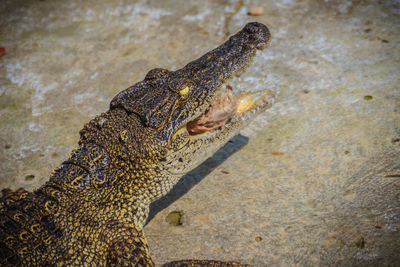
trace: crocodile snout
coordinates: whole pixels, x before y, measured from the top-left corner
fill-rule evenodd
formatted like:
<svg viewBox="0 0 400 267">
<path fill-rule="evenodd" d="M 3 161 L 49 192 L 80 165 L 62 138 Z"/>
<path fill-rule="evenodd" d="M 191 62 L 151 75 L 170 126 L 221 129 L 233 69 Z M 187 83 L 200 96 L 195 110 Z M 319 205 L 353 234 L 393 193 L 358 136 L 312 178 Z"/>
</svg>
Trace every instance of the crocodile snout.
<svg viewBox="0 0 400 267">
<path fill-rule="evenodd" d="M 246 27 L 242 30 L 248 34 L 249 45 L 254 45 L 257 49 L 261 50 L 267 47 L 268 44 L 271 38 L 271 34 L 266 26 L 260 23 L 256 22 L 251 22 L 244 26 Z"/>
</svg>

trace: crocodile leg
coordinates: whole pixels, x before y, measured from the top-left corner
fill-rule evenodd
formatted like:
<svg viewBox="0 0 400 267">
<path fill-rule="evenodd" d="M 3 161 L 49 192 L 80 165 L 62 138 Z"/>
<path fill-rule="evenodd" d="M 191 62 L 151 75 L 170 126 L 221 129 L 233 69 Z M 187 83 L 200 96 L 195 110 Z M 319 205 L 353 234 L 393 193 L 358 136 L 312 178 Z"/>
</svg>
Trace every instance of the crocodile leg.
<svg viewBox="0 0 400 267">
<path fill-rule="evenodd" d="M 182 260 L 178 261 L 175 261 L 162 265 L 162 267 L 249 267 L 252 265 L 245 265 L 234 262 L 225 262 L 209 260 Z"/>
<path fill-rule="evenodd" d="M 133 226 L 128 229 L 120 228 L 118 230 L 117 237 L 113 241 L 110 246 L 109 250 L 109 254 L 107 258 L 107 266 L 127 266 L 148 267 L 155 266 L 151 258 L 148 250 L 148 246 L 142 230 L 137 226 Z"/>
</svg>

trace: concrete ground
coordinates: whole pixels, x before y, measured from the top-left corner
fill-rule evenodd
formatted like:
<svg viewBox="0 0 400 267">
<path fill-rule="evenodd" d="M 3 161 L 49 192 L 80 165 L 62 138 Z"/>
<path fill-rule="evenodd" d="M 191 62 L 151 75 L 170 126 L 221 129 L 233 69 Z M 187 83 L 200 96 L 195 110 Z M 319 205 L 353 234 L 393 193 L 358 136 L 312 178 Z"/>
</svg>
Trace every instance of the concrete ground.
<svg viewBox="0 0 400 267">
<path fill-rule="evenodd" d="M 400 261 L 400 3 L 396 1 L 181 1 L 174 0 L 162 1 L 7 1 L 0 2 L 0 46 L 6 49 L 0 60 L 0 187 L 35 189 L 47 180 L 52 169 L 58 166 L 76 144 L 83 124 L 107 109 L 110 101 L 116 93 L 142 79 L 148 70 L 159 67 L 175 70 L 218 45 L 250 21 L 259 21 L 269 26 L 273 38 L 269 49 L 259 54 L 254 63 L 234 86 L 235 90 L 252 90 L 266 87 L 279 93 L 279 101 L 213 157 L 187 175 L 169 195 L 153 205 L 150 218 L 145 230 L 153 258 L 157 264 L 184 258 L 234 260 L 259 266 L 396 266 Z M 182 214 L 181 225 L 175 226 L 166 221 L 175 210 Z M 247 15 L 251 7 L 263 7 L 263 13 L 258 16 Z"/>
</svg>

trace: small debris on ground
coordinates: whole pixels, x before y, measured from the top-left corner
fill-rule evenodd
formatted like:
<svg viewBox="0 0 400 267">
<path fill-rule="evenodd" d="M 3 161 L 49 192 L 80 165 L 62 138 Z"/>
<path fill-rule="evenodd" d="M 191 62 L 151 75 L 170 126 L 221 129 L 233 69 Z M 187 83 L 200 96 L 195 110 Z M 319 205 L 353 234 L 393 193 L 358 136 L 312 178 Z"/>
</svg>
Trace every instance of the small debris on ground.
<svg viewBox="0 0 400 267">
<path fill-rule="evenodd" d="M 172 211 L 166 216 L 165 221 L 174 226 L 177 226 L 182 225 L 181 219 L 183 214 L 181 211 Z"/>
<path fill-rule="evenodd" d="M 363 249 L 365 246 L 365 241 L 363 237 L 362 237 L 356 242 L 356 246 L 361 249 Z"/>
<path fill-rule="evenodd" d="M 383 43 L 388 43 L 390 42 L 386 39 L 384 39 L 378 36 L 370 38 L 370 41 L 381 41 Z"/>
<path fill-rule="evenodd" d="M 393 138 L 392 141 L 392 143 L 396 143 L 400 142 L 400 138 Z"/>
<path fill-rule="evenodd" d="M 282 156 L 285 154 L 283 152 L 275 151 L 271 152 L 272 155 L 277 156 Z"/>
<path fill-rule="evenodd" d="M 263 14 L 263 8 L 259 6 L 253 6 L 255 7 L 251 7 L 248 11 L 248 15 L 255 16 L 259 16 Z"/>
<path fill-rule="evenodd" d="M 400 178 L 400 174 L 388 174 L 383 177 L 390 178 Z"/>
<path fill-rule="evenodd" d="M 25 180 L 27 181 L 31 181 L 36 177 L 33 175 L 27 175 L 26 177 L 25 175 Z"/>
</svg>

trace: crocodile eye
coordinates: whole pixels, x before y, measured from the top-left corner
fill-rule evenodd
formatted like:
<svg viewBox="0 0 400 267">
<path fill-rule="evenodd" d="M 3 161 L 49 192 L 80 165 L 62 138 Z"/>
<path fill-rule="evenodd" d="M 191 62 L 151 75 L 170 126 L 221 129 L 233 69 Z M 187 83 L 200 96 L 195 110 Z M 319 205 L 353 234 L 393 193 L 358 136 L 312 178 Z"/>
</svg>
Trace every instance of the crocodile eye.
<svg viewBox="0 0 400 267">
<path fill-rule="evenodd" d="M 189 86 L 187 86 L 185 87 L 179 91 L 179 94 L 182 96 L 186 96 L 189 92 Z"/>
</svg>

